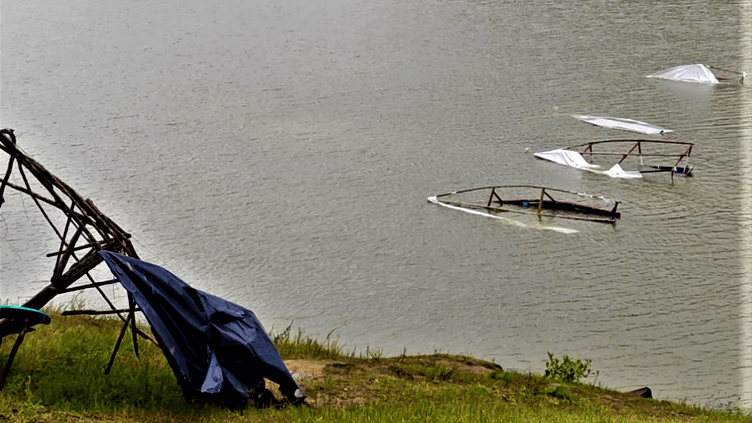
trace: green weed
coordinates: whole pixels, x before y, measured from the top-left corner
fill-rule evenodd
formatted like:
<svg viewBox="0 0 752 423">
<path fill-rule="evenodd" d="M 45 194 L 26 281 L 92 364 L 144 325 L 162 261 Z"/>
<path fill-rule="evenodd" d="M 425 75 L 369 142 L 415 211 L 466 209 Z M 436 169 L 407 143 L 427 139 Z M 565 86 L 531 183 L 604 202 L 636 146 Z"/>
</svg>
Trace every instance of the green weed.
<svg viewBox="0 0 752 423">
<path fill-rule="evenodd" d="M 560 360 L 548 352 L 549 360 L 546 364 L 545 378 L 566 382 L 574 382 L 576 383 L 590 374 L 590 367 L 591 361 L 587 360 L 573 359 L 566 355 Z"/>
<path fill-rule="evenodd" d="M 281 356 L 287 359 L 317 359 L 334 360 L 343 359 L 348 357 L 336 343 L 330 339 L 332 332 L 329 333 L 323 343 L 319 342 L 313 338 L 305 336 L 301 330 L 298 330 L 297 334 L 294 338 L 291 334 L 292 323 L 287 328 L 278 334 L 271 333 L 270 336 L 277 349 Z"/>
</svg>

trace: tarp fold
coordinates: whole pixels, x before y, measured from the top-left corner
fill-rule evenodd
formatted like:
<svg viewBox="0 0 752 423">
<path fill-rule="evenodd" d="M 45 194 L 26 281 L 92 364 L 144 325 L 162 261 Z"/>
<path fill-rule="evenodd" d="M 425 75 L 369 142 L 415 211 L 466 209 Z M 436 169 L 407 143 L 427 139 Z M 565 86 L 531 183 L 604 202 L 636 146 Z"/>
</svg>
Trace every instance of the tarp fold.
<svg viewBox="0 0 752 423">
<path fill-rule="evenodd" d="M 107 251 L 101 251 L 101 255 L 113 274 L 133 297 L 148 321 L 180 384 L 187 396 L 211 397 L 219 402 L 238 403 L 248 396 L 264 391 L 266 378 L 280 385 L 280 391 L 290 402 L 302 400 L 303 393 L 287 369 L 276 348 L 253 312 L 223 299 L 193 288 L 162 267 L 144 261 Z"/>
<path fill-rule="evenodd" d="M 718 84 L 719 82 L 711 70 L 706 66 L 702 64 L 692 64 L 690 65 L 683 65 L 664 70 L 647 76 L 649 78 L 656 78 L 677 81 L 714 84 Z"/>
</svg>

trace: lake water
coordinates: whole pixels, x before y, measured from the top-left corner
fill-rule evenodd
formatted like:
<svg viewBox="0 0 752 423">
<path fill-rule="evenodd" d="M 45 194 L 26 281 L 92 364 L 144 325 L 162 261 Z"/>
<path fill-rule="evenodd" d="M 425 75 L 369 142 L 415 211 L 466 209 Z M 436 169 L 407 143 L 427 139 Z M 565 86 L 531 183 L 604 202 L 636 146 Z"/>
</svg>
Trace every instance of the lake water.
<svg viewBox="0 0 752 423">
<path fill-rule="evenodd" d="M 548 352 L 590 360 L 598 374 L 587 381 L 623 391 L 649 386 L 660 399 L 685 400 L 705 406 L 752 406 L 752 190 L 749 186 L 752 149 L 752 92 L 749 85 L 697 86 L 646 79 L 645 75 L 680 64 L 702 63 L 752 71 L 752 2 L 746 1 L 706 2 L 695 1 L 588 0 L 579 2 L 362 0 L 198 1 L 126 2 L 7 0 L 2 2 L 0 126 L 15 129 L 21 147 L 131 233 L 139 256 L 168 268 L 194 286 L 253 309 L 268 329 L 292 325 L 321 340 L 330 333 L 345 350 L 378 350 L 385 354 L 451 352 L 491 359 L 508 369 L 543 373 Z M 615 226 L 561 222 L 580 231 L 574 234 L 524 228 L 431 205 L 426 197 L 459 189 L 495 184 L 541 184 L 619 199 L 623 217 Z M 694 178 L 654 175 L 638 180 L 612 179 L 537 160 L 531 153 L 603 139 L 641 137 L 578 122 L 569 115 L 578 113 L 639 119 L 675 130 L 661 139 L 693 142 Z M 0 300 L 21 304 L 47 284 L 53 268 L 41 256 L 55 249 L 54 239 L 30 200 L 9 192 L 0 214 Z"/>
</svg>

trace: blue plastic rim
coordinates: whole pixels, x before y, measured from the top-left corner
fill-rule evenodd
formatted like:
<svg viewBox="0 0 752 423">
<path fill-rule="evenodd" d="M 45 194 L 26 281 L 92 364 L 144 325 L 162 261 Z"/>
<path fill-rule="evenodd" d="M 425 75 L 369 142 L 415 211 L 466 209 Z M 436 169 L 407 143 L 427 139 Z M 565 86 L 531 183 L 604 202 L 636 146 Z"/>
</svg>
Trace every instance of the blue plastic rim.
<svg viewBox="0 0 752 423">
<path fill-rule="evenodd" d="M 32 324 L 49 324 L 51 319 L 47 314 L 40 310 L 21 306 L 7 305 L 0 305 L 0 318 L 6 318 L 10 319 L 19 318 L 25 318 L 30 320 Z"/>
</svg>

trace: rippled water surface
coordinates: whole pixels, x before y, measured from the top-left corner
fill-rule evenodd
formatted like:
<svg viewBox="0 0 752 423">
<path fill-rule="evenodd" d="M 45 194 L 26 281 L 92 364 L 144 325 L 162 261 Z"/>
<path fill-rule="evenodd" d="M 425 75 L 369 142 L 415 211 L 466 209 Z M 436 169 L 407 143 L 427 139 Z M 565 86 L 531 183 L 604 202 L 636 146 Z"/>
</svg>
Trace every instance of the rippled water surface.
<svg viewBox="0 0 752 423">
<path fill-rule="evenodd" d="M 14 128 L 24 149 L 131 233 L 141 257 L 165 266 L 195 286 L 253 309 L 268 328 L 293 324 L 322 340 L 331 330 L 345 348 L 380 348 L 385 354 L 451 352 L 492 359 L 508 368 L 542 373 L 548 352 L 591 359 L 599 384 L 625 391 L 649 385 L 656 396 L 708 405 L 744 404 L 752 401 L 749 271 L 749 144 L 752 140 L 752 93 L 748 85 L 696 86 L 646 79 L 645 75 L 680 64 L 703 63 L 752 71 L 752 5 L 747 1 L 584 1 L 571 4 L 537 1 L 331 1 L 121 1 L 2 2 L 0 126 Z M 638 180 L 612 179 L 536 160 L 531 153 L 603 139 L 641 136 L 587 125 L 569 116 L 578 113 L 638 119 L 675 130 L 661 139 L 693 142 L 694 178 L 654 175 Z M 557 221 L 580 232 L 571 235 L 520 227 L 431 205 L 426 197 L 459 189 L 495 184 L 538 184 L 618 198 L 623 217 L 615 226 Z M 57 247 L 31 201 L 8 192 L 0 216 L 0 299 L 20 304 L 46 285 L 53 268 L 41 256 Z"/>
</svg>

